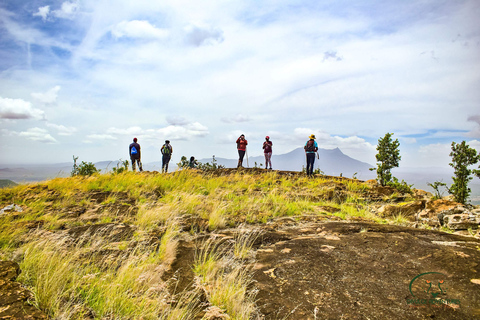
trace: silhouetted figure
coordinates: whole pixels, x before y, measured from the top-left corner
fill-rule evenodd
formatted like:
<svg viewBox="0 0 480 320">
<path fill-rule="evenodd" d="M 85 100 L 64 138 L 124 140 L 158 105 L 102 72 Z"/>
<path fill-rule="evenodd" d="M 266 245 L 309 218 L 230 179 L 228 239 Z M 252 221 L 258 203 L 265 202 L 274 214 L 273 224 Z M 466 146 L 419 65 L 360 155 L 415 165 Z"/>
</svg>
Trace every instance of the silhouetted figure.
<svg viewBox="0 0 480 320">
<path fill-rule="evenodd" d="M 140 146 L 137 142 L 137 138 L 134 138 L 132 143 L 129 146 L 129 153 L 132 165 L 132 170 L 136 172 L 136 164 L 138 164 L 139 170 L 139 171 L 143 171 L 141 160 L 141 150 Z"/>
</svg>

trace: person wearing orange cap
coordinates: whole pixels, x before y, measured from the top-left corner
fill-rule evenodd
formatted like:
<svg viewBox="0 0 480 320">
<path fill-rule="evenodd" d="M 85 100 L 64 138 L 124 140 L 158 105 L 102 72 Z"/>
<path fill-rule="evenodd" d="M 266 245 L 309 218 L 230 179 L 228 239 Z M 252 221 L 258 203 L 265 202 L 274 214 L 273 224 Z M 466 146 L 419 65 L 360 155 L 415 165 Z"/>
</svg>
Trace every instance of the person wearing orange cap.
<svg viewBox="0 0 480 320">
<path fill-rule="evenodd" d="M 307 165 L 306 170 L 307 175 L 312 176 L 313 174 L 313 170 L 315 159 L 315 154 L 318 150 L 318 146 L 316 141 L 315 140 L 316 138 L 314 134 L 311 134 L 308 141 L 306 143 L 304 147 L 306 154 Z"/>
<path fill-rule="evenodd" d="M 141 153 L 140 146 L 137 142 L 137 138 L 134 138 L 132 143 L 129 146 L 129 153 L 132 165 L 132 170 L 136 172 L 136 164 L 138 164 L 139 170 L 139 171 L 143 171 L 141 160 Z"/>
<path fill-rule="evenodd" d="M 269 170 L 272 170 L 271 158 L 272 154 L 272 147 L 273 143 L 270 141 L 270 137 L 266 135 L 265 140 L 266 140 L 263 144 L 264 153 L 265 159 L 265 169 L 268 169 L 268 166 L 270 166 Z"/>
</svg>

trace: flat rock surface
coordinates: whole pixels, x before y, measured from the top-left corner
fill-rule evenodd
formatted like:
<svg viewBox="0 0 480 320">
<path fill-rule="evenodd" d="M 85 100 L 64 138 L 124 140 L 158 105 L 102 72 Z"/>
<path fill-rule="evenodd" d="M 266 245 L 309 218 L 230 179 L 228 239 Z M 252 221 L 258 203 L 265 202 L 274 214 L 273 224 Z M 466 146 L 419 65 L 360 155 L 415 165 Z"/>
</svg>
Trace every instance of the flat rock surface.
<svg viewBox="0 0 480 320">
<path fill-rule="evenodd" d="M 254 286 L 258 289 L 257 304 L 265 319 L 480 319 L 480 240 L 441 232 L 388 225 L 365 223 L 331 222 L 311 222 L 301 225 L 272 225 L 263 234 L 256 255 L 254 270 Z"/>
</svg>

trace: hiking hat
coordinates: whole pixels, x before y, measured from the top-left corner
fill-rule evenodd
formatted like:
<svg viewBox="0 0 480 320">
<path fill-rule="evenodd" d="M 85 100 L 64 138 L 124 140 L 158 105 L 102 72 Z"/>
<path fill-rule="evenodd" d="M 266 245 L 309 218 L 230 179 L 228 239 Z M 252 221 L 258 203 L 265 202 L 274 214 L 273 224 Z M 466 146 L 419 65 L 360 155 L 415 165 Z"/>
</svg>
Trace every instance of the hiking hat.
<svg viewBox="0 0 480 320">
<path fill-rule="evenodd" d="M 309 138 L 312 139 L 316 139 L 315 135 L 313 134 L 311 134 Z"/>
<path fill-rule="evenodd" d="M 271 138 L 268 136 L 266 136 L 265 139 L 268 140 Z"/>
<path fill-rule="evenodd" d="M 134 138 L 133 141 L 136 142 L 137 142 L 137 138 Z"/>
</svg>

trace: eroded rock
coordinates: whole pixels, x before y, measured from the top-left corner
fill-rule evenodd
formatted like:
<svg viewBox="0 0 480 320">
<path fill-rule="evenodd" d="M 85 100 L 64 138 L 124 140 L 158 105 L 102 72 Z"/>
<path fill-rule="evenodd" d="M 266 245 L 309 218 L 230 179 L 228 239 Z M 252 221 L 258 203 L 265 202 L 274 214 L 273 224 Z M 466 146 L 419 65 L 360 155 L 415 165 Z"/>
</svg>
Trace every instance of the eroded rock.
<svg viewBox="0 0 480 320">
<path fill-rule="evenodd" d="M 20 285 L 20 283 L 14 281 L 20 273 L 19 265 L 15 262 L 9 261 L 0 261 L 0 319 L 48 319 L 47 315 L 33 306 L 28 301 L 32 299 L 33 295 L 27 290 Z"/>
</svg>

